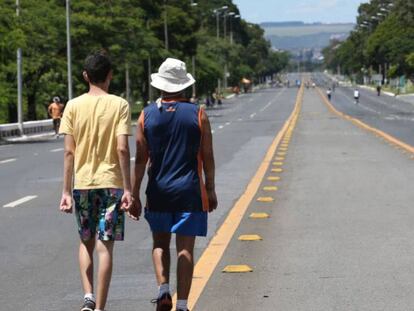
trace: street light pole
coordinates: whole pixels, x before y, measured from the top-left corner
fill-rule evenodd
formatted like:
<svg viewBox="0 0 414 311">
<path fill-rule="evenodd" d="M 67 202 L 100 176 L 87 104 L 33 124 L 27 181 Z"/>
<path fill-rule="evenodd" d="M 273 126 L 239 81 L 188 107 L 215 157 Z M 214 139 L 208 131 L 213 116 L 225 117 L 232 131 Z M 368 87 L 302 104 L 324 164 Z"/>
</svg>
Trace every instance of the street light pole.
<svg viewBox="0 0 414 311">
<path fill-rule="evenodd" d="M 70 0 L 66 0 L 66 23 L 67 43 L 67 68 L 68 74 L 67 72 L 68 78 L 68 100 L 70 100 L 73 98 L 72 89 L 72 76 L 71 55 L 71 46 L 70 25 Z"/>
<path fill-rule="evenodd" d="M 235 12 L 231 12 L 228 14 L 230 17 L 230 43 L 233 44 L 233 18 L 235 19 L 240 18 L 240 15 L 236 15 L 236 13 Z"/>
<path fill-rule="evenodd" d="M 220 11 L 224 11 L 228 9 L 228 6 L 224 6 L 218 9 L 215 9 L 214 11 L 216 15 L 216 24 L 217 38 L 218 40 L 220 36 L 219 23 L 219 17 Z M 218 78 L 217 89 L 217 93 L 220 93 L 221 89 L 221 80 L 222 79 Z"/>
<path fill-rule="evenodd" d="M 22 94 L 22 52 L 21 48 L 18 48 L 17 51 L 17 112 L 18 116 L 17 121 L 18 123 L 19 133 L 21 136 L 24 134 L 23 127 L 23 115 Z M 16 0 L 16 15 L 18 19 L 20 15 L 20 1 Z"/>
<path fill-rule="evenodd" d="M 168 52 L 169 48 L 168 31 L 167 11 L 167 0 L 164 0 L 164 28 L 165 44 L 165 48 Z"/>
<path fill-rule="evenodd" d="M 225 11 L 223 15 L 224 31 L 224 39 L 226 39 L 227 21 L 226 23 L 227 12 Z"/>
<path fill-rule="evenodd" d="M 147 80 L 148 86 L 148 102 L 152 102 L 152 94 L 151 77 L 152 63 L 150 53 L 147 60 L 148 72 L 148 77 L 147 75 L 148 82 Z M 147 19 L 146 24 L 147 29 L 150 30 L 150 23 L 149 19 Z M 146 106 L 146 103 L 144 103 L 144 106 Z"/>
<path fill-rule="evenodd" d="M 218 40 L 220 36 L 219 23 L 219 10 L 217 9 L 215 10 L 216 16 L 216 34 Z"/>
<path fill-rule="evenodd" d="M 196 64 L 195 55 L 192 55 L 192 73 L 194 79 L 195 77 L 195 70 Z M 194 98 L 195 100 L 196 94 L 196 85 L 195 82 L 192 86 L 192 98 Z M 190 5 L 191 3 L 191 8 L 192 8 L 198 4 L 193 2 L 195 1 L 191 0 Z"/>
</svg>

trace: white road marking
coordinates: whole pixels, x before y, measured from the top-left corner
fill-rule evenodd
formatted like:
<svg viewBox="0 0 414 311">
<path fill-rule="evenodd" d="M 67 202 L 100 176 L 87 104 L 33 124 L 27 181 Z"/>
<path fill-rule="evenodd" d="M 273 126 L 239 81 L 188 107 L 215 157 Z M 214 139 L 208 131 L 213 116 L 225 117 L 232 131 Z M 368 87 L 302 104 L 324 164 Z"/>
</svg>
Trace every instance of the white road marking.
<svg viewBox="0 0 414 311">
<path fill-rule="evenodd" d="M 215 131 L 213 130 L 211 130 L 211 132 L 213 135 Z"/>
<path fill-rule="evenodd" d="M 217 128 L 222 129 L 225 127 L 222 125 L 221 125 Z"/>
<path fill-rule="evenodd" d="M 136 158 L 135 157 L 131 157 L 130 160 L 131 161 L 135 161 Z"/>
<path fill-rule="evenodd" d="M 37 198 L 37 195 L 30 195 L 9 203 L 3 206 L 3 208 L 13 208 L 19 205 L 34 199 Z"/>
<path fill-rule="evenodd" d="M 0 161 L 0 164 L 8 163 L 16 161 L 16 159 L 14 158 L 10 158 L 12 159 L 8 159 Z"/>
<path fill-rule="evenodd" d="M 273 104 L 275 100 L 279 98 L 285 91 L 285 89 L 282 89 L 282 91 L 278 93 L 278 95 L 271 101 L 265 106 L 259 110 L 261 111 L 259 112 L 263 112 L 264 111 Z"/>
<path fill-rule="evenodd" d="M 256 113 L 254 113 L 250 115 L 250 118 L 254 118 L 256 115 Z"/>
<path fill-rule="evenodd" d="M 243 121 L 243 119 L 241 118 L 239 118 L 238 121 Z"/>
<path fill-rule="evenodd" d="M 268 108 L 272 103 L 273 102 L 269 102 L 267 105 L 260 109 L 260 112 L 262 112 Z"/>
<path fill-rule="evenodd" d="M 230 122 L 226 122 L 226 125 L 230 125 L 232 123 Z"/>
<path fill-rule="evenodd" d="M 64 150 L 64 148 L 56 148 L 58 149 L 53 149 L 49 151 L 51 152 L 59 152 Z"/>
</svg>

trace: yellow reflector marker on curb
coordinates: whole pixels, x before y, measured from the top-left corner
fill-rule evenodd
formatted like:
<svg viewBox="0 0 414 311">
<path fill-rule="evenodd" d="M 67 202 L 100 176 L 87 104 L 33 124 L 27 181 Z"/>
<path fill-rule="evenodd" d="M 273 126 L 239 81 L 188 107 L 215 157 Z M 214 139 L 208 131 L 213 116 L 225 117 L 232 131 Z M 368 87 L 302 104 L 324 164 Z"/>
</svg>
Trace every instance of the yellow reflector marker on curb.
<svg viewBox="0 0 414 311">
<path fill-rule="evenodd" d="M 272 165 L 277 166 L 282 166 L 283 164 L 283 162 L 279 162 L 281 161 L 277 162 L 273 162 Z"/>
<path fill-rule="evenodd" d="M 280 177 L 278 176 L 270 176 L 266 179 L 269 181 L 279 181 L 280 179 Z"/>
<path fill-rule="evenodd" d="M 281 161 L 285 160 L 285 158 L 283 157 L 278 156 L 280 157 L 275 157 L 274 160 L 279 161 Z"/>
<path fill-rule="evenodd" d="M 269 214 L 265 213 L 251 213 L 249 216 L 249 218 L 254 219 L 265 219 L 270 217 Z"/>
<path fill-rule="evenodd" d="M 288 153 L 284 152 L 278 152 L 277 155 L 280 156 L 284 156 Z"/>
<path fill-rule="evenodd" d="M 261 202 L 273 202 L 275 199 L 271 197 L 260 197 L 256 199 L 258 200 L 256 201 Z"/>
<path fill-rule="evenodd" d="M 277 191 L 278 189 L 278 187 L 274 186 L 267 186 L 262 189 L 265 191 Z"/>
<path fill-rule="evenodd" d="M 275 168 L 271 169 L 271 172 L 275 172 L 279 173 L 283 171 L 283 169 L 281 168 Z"/>
<path fill-rule="evenodd" d="M 224 273 L 242 273 L 253 272 L 253 269 L 247 265 L 228 265 L 221 271 Z"/>
<path fill-rule="evenodd" d="M 282 147 L 277 150 L 282 151 L 286 151 L 289 149 L 285 147 Z"/>
<path fill-rule="evenodd" d="M 238 238 L 238 240 L 243 241 L 259 241 L 264 239 L 260 236 L 256 234 L 251 234 L 253 235 L 240 235 Z"/>
</svg>

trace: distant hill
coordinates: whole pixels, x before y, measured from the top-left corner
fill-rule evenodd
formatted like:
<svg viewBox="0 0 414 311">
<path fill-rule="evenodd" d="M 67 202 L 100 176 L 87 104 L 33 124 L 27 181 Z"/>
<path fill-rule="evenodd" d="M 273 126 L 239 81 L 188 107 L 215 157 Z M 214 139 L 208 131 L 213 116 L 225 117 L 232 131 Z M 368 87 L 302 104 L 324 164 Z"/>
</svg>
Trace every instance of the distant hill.
<svg viewBox="0 0 414 311">
<path fill-rule="evenodd" d="M 331 39 L 335 38 L 341 40 L 345 40 L 356 25 L 351 23 L 347 24 L 332 24 L 316 23 L 308 24 L 297 21 L 293 21 L 291 22 L 266 22 L 261 24 L 261 26 L 265 31 L 266 38 L 271 41 L 273 47 L 279 49 L 293 51 L 308 49 L 315 49 L 319 50 L 328 45 Z"/>
</svg>

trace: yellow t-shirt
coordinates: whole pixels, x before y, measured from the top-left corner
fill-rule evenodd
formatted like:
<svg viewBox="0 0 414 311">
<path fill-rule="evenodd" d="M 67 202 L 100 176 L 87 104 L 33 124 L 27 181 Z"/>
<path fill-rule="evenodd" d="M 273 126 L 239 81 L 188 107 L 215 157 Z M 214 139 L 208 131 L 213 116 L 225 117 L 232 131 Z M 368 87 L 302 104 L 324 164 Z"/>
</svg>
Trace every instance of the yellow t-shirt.
<svg viewBox="0 0 414 311">
<path fill-rule="evenodd" d="M 88 94 L 84 94 L 68 102 L 62 118 L 59 133 L 73 136 L 76 145 L 74 162 L 75 180 L 74 189 L 123 188 L 122 175 L 117 152 L 117 135 L 131 135 L 131 116 L 128 102 L 118 96 L 110 95 L 93 96 Z"/>
</svg>

